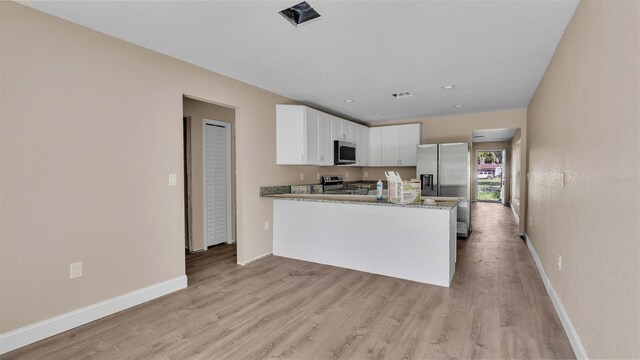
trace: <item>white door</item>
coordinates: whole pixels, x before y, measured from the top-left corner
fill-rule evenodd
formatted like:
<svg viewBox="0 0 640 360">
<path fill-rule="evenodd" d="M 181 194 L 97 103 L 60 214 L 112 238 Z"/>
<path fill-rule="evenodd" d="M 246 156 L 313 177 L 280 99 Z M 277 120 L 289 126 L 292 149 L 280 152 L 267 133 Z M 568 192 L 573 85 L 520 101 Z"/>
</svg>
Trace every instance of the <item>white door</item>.
<svg viewBox="0 0 640 360">
<path fill-rule="evenodd" d="M 205 221 L 205 242 L 207 246 L 210 246 L 231 241 L 230 222 L 231 197 L 230 170 L 230 132 L 228 126 L 221 125 L 206 120 L 205 127 L 205 201 L 204 211 Z"/>
</svg>

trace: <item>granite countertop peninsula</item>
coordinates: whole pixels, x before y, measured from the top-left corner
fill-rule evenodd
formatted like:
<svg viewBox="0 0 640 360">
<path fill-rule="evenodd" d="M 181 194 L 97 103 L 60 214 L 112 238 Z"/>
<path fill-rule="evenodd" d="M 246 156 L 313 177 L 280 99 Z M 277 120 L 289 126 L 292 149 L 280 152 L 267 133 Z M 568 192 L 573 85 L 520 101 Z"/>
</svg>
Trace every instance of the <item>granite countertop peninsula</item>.
<svg viewBox="0 0 640 360">
<path fill-rule="evenodd" d="M 383 206 L 387 206 L 409 208 L 436 209 L 443 210 L 450 210 L 456 206 L 460 200 L 453 198 L 432 198 L 437 202 L 434 204 L 414 203 L 408 204 L 397 204 L 388 202 L 388 197 L 385 196 L 381 202 L 378 202 L 375 195 L 346 195 L 316 194 L 276 194 L 272 195 L 266 195 L 267 198 L 300 201 L 320 202 L 341 203 L 360 205 Z"/>
</svg>

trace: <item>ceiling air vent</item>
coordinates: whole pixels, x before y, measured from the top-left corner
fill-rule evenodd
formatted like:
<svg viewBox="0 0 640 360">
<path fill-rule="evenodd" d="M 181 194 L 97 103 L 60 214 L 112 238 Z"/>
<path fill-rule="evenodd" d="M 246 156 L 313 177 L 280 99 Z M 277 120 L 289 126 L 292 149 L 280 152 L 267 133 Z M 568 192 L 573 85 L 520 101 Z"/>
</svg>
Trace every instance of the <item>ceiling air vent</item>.
<svg viewBox="0 0 640 360">
<path fill-rule="evenodd" d="M 312 20 L 316 19 L 322 16 L 317 12 L 305 1 L 283 10 L 279 12 L 279 13 L 295 26 L 297 27 Z"/>
<path fill-rule="evenodd" d="M 395 98 L 401 98 L 410 97 L 413 95 L 408 92 L 402 92 L 398 93 L 394 93 L 391 95 Z"/>
</svg>

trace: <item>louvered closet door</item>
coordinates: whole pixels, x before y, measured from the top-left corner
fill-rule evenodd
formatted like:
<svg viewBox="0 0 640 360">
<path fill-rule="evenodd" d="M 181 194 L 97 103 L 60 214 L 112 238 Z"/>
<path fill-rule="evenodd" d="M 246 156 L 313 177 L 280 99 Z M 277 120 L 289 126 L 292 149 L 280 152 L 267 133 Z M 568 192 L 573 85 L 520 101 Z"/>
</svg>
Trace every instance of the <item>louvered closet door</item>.
<svg viewBox="0 0 640 360">
<path fill-rule="evenodd" d="M 228 215 L 228 190 L 227 157 L 226 130 L 224 127 L 206 124 L 206 171 L 205 208 L 206 214 L 205 219 L 206 241 L 208 246 L 214 245 L 227 242 L 227 238 L 229 222 Z"/>
</svg>

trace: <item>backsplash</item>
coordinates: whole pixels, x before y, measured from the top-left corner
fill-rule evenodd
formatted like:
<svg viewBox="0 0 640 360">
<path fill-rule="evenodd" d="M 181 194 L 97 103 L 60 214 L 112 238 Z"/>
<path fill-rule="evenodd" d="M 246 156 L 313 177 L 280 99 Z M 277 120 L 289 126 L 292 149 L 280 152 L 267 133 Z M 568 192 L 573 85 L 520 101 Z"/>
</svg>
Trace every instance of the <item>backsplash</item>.
<svg viewBox="0 0 640 360">
<path fill-rule="evenodd" d="M 264 197 L 269 195 L 282 194 L 323 194 L 323 189 L 322 185 L 318 184 L 313 184 L 309 185 L 295 185 L 273 186 L 259 187 L 259 196 Z"/>
</svg>

